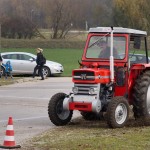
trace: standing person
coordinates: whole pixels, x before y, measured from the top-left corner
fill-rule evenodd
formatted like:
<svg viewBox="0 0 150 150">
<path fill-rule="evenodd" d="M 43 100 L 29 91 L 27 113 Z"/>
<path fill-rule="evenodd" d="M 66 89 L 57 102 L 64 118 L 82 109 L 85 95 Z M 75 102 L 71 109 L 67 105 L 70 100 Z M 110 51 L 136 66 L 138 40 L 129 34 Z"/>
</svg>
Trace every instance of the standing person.
<svg viewBox="0 0 150 150">
<path fill-rule="evenodd" d="M 4 63 L 5 69 L 5 76 L 6 80 L 9 75 L 13 80 L 12 72 L 11 74 L 12 70 L 12 66 L 10 61 L 7 61 L 5 65 Z"/>
<path fill-rule="evenodd" d="M 43 51 L 43 49 L 39 48 L 36 49 L 37 55 L 36 62 L 37 64 L 34 69 L 33 75 L 33 79 L 35 77 L 37 69 L 38 70 L 40 77 L 41 75 L 41 80 L 44 80 L 44 76 L 42 71 L 43 69 L 44 64 L 43 61 L 44 57 L 42 53 Z"/>
<path fill-rule="evenodd" d="M 2 57 L 0 53 L 0 79 L 2 75 L 1 68 L 2 62 L 2 60 L 3 62 Z"/>
</svg>

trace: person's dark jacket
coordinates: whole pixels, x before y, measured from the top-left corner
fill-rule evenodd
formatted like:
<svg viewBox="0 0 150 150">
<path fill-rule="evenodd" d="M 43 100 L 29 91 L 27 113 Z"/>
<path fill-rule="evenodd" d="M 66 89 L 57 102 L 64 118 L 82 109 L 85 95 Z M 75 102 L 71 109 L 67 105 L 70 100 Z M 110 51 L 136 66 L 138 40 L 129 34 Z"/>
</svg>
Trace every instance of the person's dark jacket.
<svg viewBox="0 0 150 150">
<path fill-rule="evenodd" d="M 37 65 L 43 65 L 43 55 L 40 51 L 40 53 L 37 53 L 37 57 L 36 61 Z"/>
<path fill-rule="evenodd" d="M 2 58 L 0 53 L 0 62 L 2 62 Z"/>
</svg>

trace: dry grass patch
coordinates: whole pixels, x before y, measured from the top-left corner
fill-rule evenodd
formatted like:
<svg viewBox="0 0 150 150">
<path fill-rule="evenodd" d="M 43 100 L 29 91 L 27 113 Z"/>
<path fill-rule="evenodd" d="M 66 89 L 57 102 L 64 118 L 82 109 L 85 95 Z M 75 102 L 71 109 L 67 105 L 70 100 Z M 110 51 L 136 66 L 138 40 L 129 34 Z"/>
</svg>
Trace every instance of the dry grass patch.
<svg viewBox="0 0 150 150">
<path fill-rule="evenodd" d="M 130 118 L 126 127 L 118 129 L 111 129 L 107 127 L 106 121 L 103 120 L 99 121 L 86 121 L 81 118 L 74 119 L 71 123 L 66 126 L 62 127 L 58 127 L 50 130 L 37 137 L 33 138 L 32 140 L 27 142 L 22 148 L 24 150 L 78 150 L 105 150 L 109 149 L 114 150 L 141 150 L 145 149 L 146 150 L 150 149 L 150 143 L 149 139 L 150 135 L 150 127 L 148 126 L 144 126 L 139 122 L 135 122 L 134 118 Z"/>
</svg>

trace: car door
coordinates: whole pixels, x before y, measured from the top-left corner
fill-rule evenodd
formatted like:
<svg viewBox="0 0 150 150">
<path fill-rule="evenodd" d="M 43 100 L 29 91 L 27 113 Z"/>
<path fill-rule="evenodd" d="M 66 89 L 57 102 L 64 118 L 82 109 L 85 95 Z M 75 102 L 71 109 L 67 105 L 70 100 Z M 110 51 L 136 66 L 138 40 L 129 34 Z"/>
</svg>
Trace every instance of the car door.
<svg viewBox="0 0 150 150">
<path fill-rule="evenodd" d="M 138 57 L 137 55 L 138 63 L 146 63 L 146 56 L 140 55 Z"/>
<path fill-rule="evenodd" d="M 18 73 L 19 71 L 19 67 L 18 58 L 17 60 L 18 55 L 16 54 L 7 54 L 2 56 L 3 58 L 3 62 L 5 65 L 7 61 L 10 61 L 12 66 L 12 70 L 13 68 L 12 73 Z"/>
<path fill-rule="evenodd" d="M 5 65 L 8 60 L 11 62 L 12 68 L 12 70 L 13 68 L 12 73 L 23 74 L 32 74 L 33 72 L 33 70 L 36 65 L 35 58 L 29 55 L 25 54 L 16 53 L 14 54 L 6 54 L 2 56 L 3 58 L 3 62 Z"/>
<path fill-rule="evenodd" d="M 129 56 L 130 61 L 130 65 L 135 64 L 133 63 L 137 63 L 137 57 L 134 55 L 130 55 L 132 56 Z"/>
<path fill-rule="evenodd" d="M 35 58 L 34 58 L 31 56 L 27 54 L 19 54 L 19 61 L 18 59 L 19 63 L 19 68 L 20 72 L 27 74 L 29 73 L 29 74 L 33 73 L 34 68 L 36 65 L 36 63 Z"/>
</svg>

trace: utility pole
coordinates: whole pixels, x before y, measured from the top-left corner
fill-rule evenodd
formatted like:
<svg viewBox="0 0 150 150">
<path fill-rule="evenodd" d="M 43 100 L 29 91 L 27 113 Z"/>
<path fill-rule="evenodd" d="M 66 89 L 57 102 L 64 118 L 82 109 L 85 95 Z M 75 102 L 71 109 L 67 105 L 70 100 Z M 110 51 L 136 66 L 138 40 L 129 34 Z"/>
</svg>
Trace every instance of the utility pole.
<svg viewBox="0 0 150 150">
<path fill-rule="evenodd" d="M 2 49 L 1 42 L 1 22 L 0 25 L 0 53 L 1 51 L 1 47 Z"/>
<path fill-rule="evenodd" d="M 88 28 L 88 23 L 89 22 L 85 21 L 85 29 L 87 32 Z"/>
<path fill-rule="evenodd" d="M 31 23 L 33 20 L 34 10 L 32 8 L 31 13 Z"/>
</svg>

